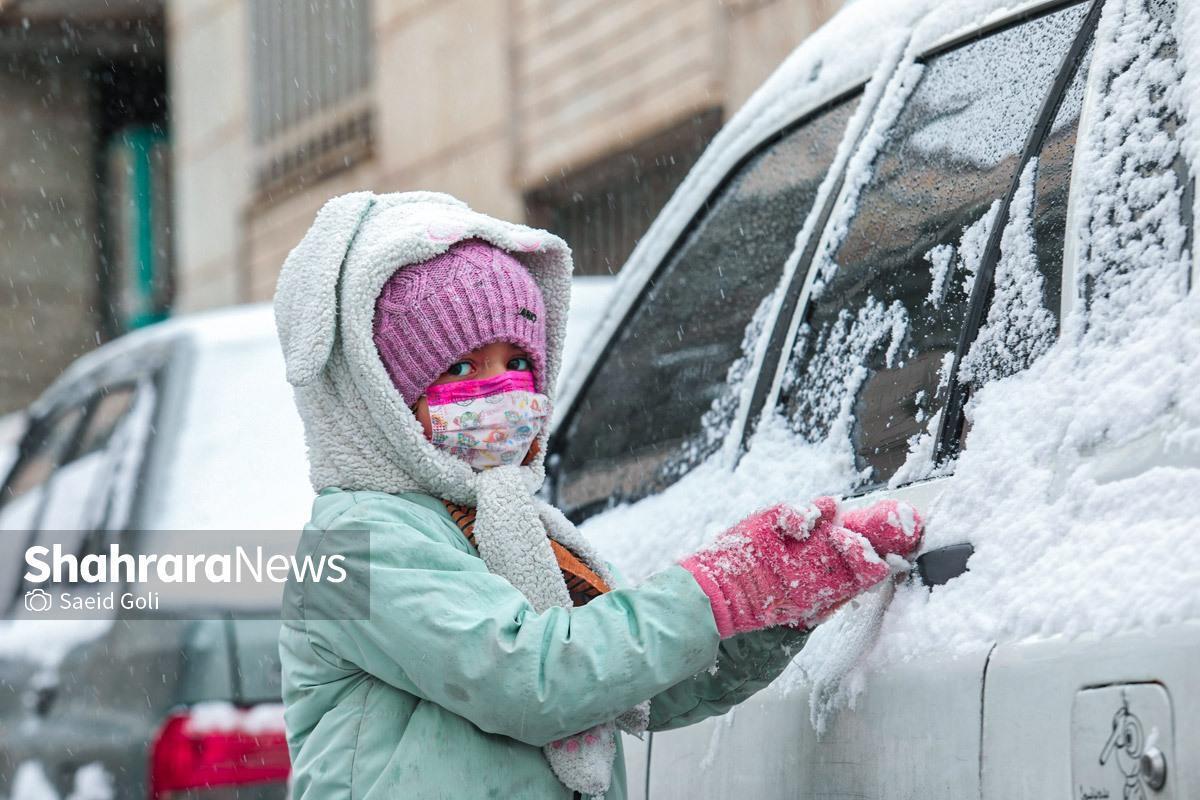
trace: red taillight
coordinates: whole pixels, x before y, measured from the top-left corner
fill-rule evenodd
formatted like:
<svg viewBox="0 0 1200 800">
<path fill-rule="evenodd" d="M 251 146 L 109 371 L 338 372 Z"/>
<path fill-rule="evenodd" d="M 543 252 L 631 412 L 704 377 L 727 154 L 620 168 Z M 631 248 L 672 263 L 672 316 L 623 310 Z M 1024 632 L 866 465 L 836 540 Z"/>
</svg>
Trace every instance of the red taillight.
<svg viewBox="0 0 1200 800">
<path fill-rule="evenodd" d="M 194 725 L 191 712 L 180 712 L 167 718 L 151 744 L 150 793 L 151 800 L 160 800 L 177 791 L 286 781 L 291 769 L 285 735 L 282 731 L 252 731 L 236 728 L 221 730 L 200 730 Z"/>
</svg>

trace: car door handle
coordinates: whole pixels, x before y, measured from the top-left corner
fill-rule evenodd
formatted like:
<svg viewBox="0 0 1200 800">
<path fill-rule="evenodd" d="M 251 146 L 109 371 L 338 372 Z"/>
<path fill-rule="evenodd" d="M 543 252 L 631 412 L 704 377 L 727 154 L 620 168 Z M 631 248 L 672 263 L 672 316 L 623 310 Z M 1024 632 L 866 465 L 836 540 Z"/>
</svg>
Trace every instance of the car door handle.
<svg viewBox="0 0 1200 800">
<path fill-rule="evenodd" d="M 930 588 L 944 584 L 968 571 L 968 561 L 975 551 L 971 543 L 962 543 L 934 549 L 920 555 L 916 560 L 916 571 L 922 583 Z"/>
</svg>

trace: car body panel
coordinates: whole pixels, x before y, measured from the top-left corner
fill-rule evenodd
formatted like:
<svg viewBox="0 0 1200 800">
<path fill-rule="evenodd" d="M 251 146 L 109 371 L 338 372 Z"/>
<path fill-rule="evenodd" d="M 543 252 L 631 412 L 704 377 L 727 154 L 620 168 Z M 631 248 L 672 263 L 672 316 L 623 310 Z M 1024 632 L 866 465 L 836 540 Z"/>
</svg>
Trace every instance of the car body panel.
<svg viewBox="0 0 1200 800">
<path fill-rule="evenodd" d="M 1167 799 L 1193 797 L 1200 784 L 1200 759 L 1196 758 L 1196 743 L 1200 741 L 1200 625 L 1200 621 L 1102 638 L 1096 634 L 998 645 L 987 673 L 985 694 L 983 798 L 1043 797 L 1154 798 Z M 1116 758 L 1105 759 L 1100 779 L 1079 779 L 1072 774 L 1073 761 L 1101 762 L 1113 724 L 1101 719 L 1081 730 L 1072 728 L 1073 709 L 1082 691 L 1095 687 L 1131 687 L 1148 684 L 1161 687 L 1169 698 L 1173 727 L 1146 725 L 1147 740 L 1156 726 L 1155 742 L 1167 753 L 1167 782 L 1160 793 L 1142 787 L 1125 794 L 1126 782 Z M 1129 710 L 1151 721 L 1145 704 L 1132 700 Z M 1115 714 L 1122 705 L 1114 699 L 1109 714 Z"/>
<path fill-rule="evenodd" d="M 867 677 L 863 691 L 854 699 L 854 710 L 835 716 L 819 737 L 810 721 L 809 688 L 791 672 L 723 717 L 675 731 L 655 734 L 650 797 L 750 797 L 763 800 L 774 798 L 942 798 L 956 800 L 979 796 L 979 760 L 982 714 L 980 701 L 988 650 L 953 659 L 929 659 L 910 662 Z M 914 703 L 915 698 L 930 698 L 930 675 L 937 675 L 936 698 Z M 910 698 L 899 704 L 896 697 Z"/>
</svg>

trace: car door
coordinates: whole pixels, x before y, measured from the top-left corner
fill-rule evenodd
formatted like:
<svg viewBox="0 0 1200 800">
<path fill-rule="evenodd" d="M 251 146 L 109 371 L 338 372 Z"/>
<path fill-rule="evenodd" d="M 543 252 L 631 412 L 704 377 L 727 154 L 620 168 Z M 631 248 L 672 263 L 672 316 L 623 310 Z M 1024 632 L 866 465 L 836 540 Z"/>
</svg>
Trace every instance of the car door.
<svg viewBox="0 0 1200 800">
<path fill-rule="evenodd" d="M 857 89 L 822 106 L 773 135 L 743 158 L 704 204 L 643 291 L 554 434 L 549 461 L 555 502 L 577 521 L 588 519 L 615 505 L 652 496 L 714 456 L 734 422 L 744 384 L 753 379 L 752 356 L 770 313 L 774 295 L 800 230 L 813 208 L 848 124 L 860 104 L 861 94 Z M 647 743 L 626 739 L 630 787 L 637 797 L 643 792 Z M 628 537 L 618 541 L 604 530 L 594 535 L 606 553 L 639 545 Z M 636 558 L 614 558 L 632 578 Z"/>
<path fill-rule="evenodd" d="M 925 508 L 944 484 L 954 456 L 938 449 L 945 419 L 951 381 L 968 350 L 970 321 L 995 293 L 983 267 L 996 258 L 1013 200 L 1035 175 L 1026 171 L 1067 88 L 1078 84 L 1093 20 L 1088 3 L 1066 3 L 990 27 L 927 52 L 911 65 L 902 64 L 856 159 L 870 167 L 866 175 L 850 177 L 814 257 L 794 320 L 779 321 L 789 329 L 776 373 L 758 378 L 771 384 L 756 424 L 747 426 L 746 449 L 737 470 L 761 476 L 781 454 L 778 443 L 797 436 L 793 449 L 825 468 L 840 463 L 840 476 L 823 476 L 825 490 L 860 496 L 859 503 L 891 494 Z M 873 673 L 862 662 L 885 620 L 890 587 L 885 586 L 819 628 L 792 667 L 778 682 L 721 719 L 655 737 L 651 767 L 650 796 L 752 797 L 971 797 L 980 793 L 982 687 L 990 646 L 916 659 Z M 1019 316 L 1042 344 L 1023 352 L 975 357 L 997 371 L 1021 369 L 1055 335 L 1057 303 L 1051 268 L 1018 277 L 1038 289 L 1023 297 L 1028 313 Z M 1061 224 L 1065 202 L 1053 203 L 1049 190 L 1039 195 L 1039 223 L 1045 230 Z M 1061 186 L 1062 163 L 1040 173 L 1047 186 Z M 925 589 L 909 588 L 904 602 L 920 602 Z M 797 471 L 816 470 L 798 460 Z"/>
<path fill-rule="evenodd" d="M 1173 382 L 1166 371 L 1152 370 L 1163 383 L 1150 398 L 1131 395 L 1130 386 L 1104 382 L 1112 405 L 1137 401 L 1119 417 L 1122 427 L 1089 443 L 1078 458 L 1062 453 L 1045 490 L 1049 498 L 1074 497 L 1080 509 L 1076 523 L 1092 551 L 1059 570 L 1056 628 L 1068 623 L 1074 635 L 1001 640 L 989 661 L 984 702 L 982 776 L 984 797 L 1184 798 L 1200 793 L 1200 630 L 1195 609 L 1181 615 L 1174 609 L 1195 595 L 1198 572 L 1188 553 L 1195 534 L 1185 498 L 1197 490 L 1200 446 L 1179 441 L 1180 415 L 1195 412 L 1169 400 Z M 1175 34 L 1183 5 L 1171 0 L 1109 0 L 1096 62 L 1106 66 L 1091 76 L 1081 147 L 1104 155 L 1099 165 L 1078 176 L 1072 189 L 1079 227 L 1073 280 L 1064 289 L 1089 325 L 1080 336 L 1080 352 L 1115 341 L 1102 360 L 1124 365 L 1120 343 L 1137 340 L 1137 325 L 1176 330 L 1161 348 L 1137 348 L 1136 361 L 1167 357 L 1181 364 L 1185 381 L 1194 382 L 1195 364 L 1176 340 L 1196 334 L 1196 326 L 1177 328 L 1168 317 L 1171 300 L 1196 291 L 1188 276 L 1194 232 L 1194 180 L 1181 147 L 1186 108 L 1176 94 L 1186 69 Z M 1134 514 L 1146 523 L 1132 526 L 1118 507 L 1145 496 L 1156 508 Z M 1092 438 L 1086 422 L 1094 415 L 1083 401 L 1077 411 L 1076 435 Z M 1065 552 L 1081 539 L 1064 530 L 1057 538 Z M 1048 582 L 1027 568 L 1029 583 L 1044 588 Z M 1111 507 L 1100 513 L 1088 513 L 1102 496 Z M 1131 552 L 1113 559 L 1125 542 Z"/>
</svg>

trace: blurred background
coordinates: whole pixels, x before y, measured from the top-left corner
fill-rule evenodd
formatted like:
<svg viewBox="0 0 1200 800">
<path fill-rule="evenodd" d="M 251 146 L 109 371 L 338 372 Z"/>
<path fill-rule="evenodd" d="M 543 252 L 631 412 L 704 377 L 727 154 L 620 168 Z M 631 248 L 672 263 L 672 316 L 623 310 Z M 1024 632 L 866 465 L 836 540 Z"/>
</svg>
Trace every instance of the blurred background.
<svg viewBox="0 0 1200 800">
<path fill-rule="evenodd" d="M 448 191 L 483 212 L 550 228 L 574 247 L 580 275 L 613 274 L 720 125 L 800 41 L 836 11 L 837 0 L 0 0 L 0 346 L 0 443 L 20 435 L 20 420 L 2 416 L 29 403 L 73 358 L 126 331 L 189 311 L 270 299 L 281 262 L 328 197 L 356 189 Z"/>
</svg>

